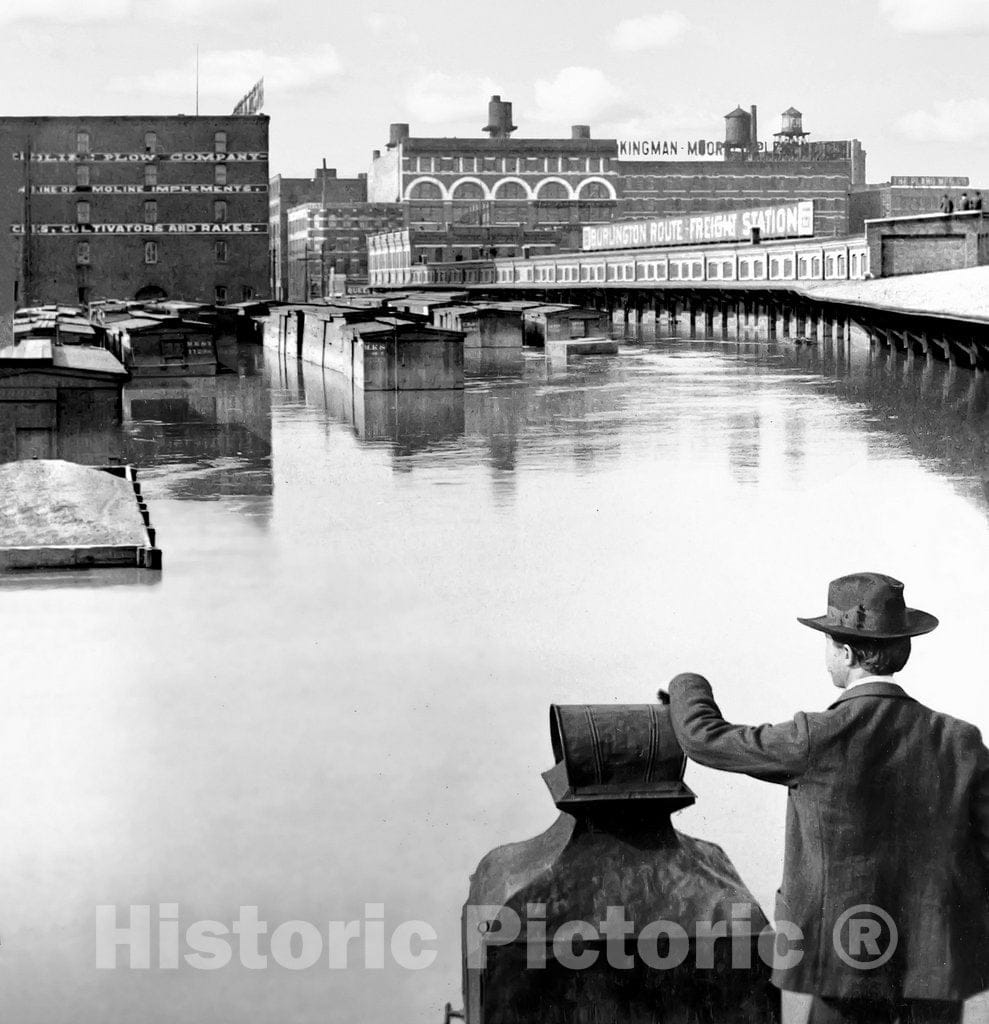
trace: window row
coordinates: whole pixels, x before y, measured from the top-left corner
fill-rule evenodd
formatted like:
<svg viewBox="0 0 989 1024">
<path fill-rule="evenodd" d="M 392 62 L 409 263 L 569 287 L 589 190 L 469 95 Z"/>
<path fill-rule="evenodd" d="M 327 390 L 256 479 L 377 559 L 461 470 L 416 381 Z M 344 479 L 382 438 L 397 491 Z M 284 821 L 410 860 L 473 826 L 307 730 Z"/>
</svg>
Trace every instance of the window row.
<svg viewBox="0 0 989 1024">
<path fill-rule="evenodd" d="M 91 204 L 88 200 L 81 200 L 76 203 L 76 224 L 91 224 L 92 211 Z M 146 200 L 143 204 L 143 224 L 153 224 L 158 222 L 158 200 Z M 216 200 L 213 204 L 213 221 L 219 223 L 227 222 L 228 217 L 228 203 L 224 200 Z"/>
<path fill-rule="evenodd" d="M 87 164 L 77 164 L 75 170 L 77 188 L 87 188 L 91 186 L 91 166 Z M 143 185 L 148 186 L 155 186 L 159 184 L 158 177 L 158 165 L 154 163 L 143 164 Z M 228 185 L 228 168 L 226 164 L 215 164 L 213 167 L 214 185 Z"/>
<path fill-rule="evenodd" d="M 76 154 L 87 154 L 92 152 L 92 136 L 88 130 L 77 130 L 76 135 Z M 226 131 L 216 131 L 213 137 L 213 153 L 226 153 L 228 140 Z M 159 148 L 158 133 L 150 130 L 144 133 L 144 152 L 157 152 Z"/>
<path fill-rule="evenodd" d="M 532 157 L 510 156 L 449 156 L 412 156 L 405 158 L 404 168 L 407 172 L 430 173 L 599 173 L 611 170 L 611 159 L 606 157 L 590 157 L 542 156 Z"/>
<path fill-rule="evenodd" d="M 81 266 L 88 266 L 92 264 L 92 258 L 91 243 L 87 241 L 77 242 L 76 251 L 76 265 Z M 144 242 L 144 263 L 150 265 L 159 263 L 160 248 L 161 242 L 149 240 Z M 229 258 L 229 242 L 225 240 L 215 240 L 214 245 L 214 255 L 216 263 L 227 263 Z"/>
</svg>

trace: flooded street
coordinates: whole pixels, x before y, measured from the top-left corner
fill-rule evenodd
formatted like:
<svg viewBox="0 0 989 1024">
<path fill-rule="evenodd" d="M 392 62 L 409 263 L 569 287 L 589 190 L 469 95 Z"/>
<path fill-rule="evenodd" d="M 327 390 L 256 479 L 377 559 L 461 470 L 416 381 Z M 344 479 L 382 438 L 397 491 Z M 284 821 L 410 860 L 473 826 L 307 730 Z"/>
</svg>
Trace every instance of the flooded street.
<svg viewBox="0 0 989 1024">
<path fill-rule="evenodd" d="M 989 387 L 981 373 L 874 352 L 856 332 L 847 352 L 784 343 L 627 339 L 618 355 L 550 367 L 537 351 L 454 392 L 353 394 L 343 378 L 254 349 L 241 349 L 238 372 L 186 388 L 127 390 L 119 450 L 138 467 L 165 563 L 161 579 L 56 580 L 0 586 L 3 647 L 3 876 L 4 1018 L 22 1024 L 165 1022 L 439 1024 L 446 1001 L 461 1006 L 459 916 L 472 870 L 489 848 L 542 832 L 557 814 L 539 773 L 551 766 L 549 703 L 649 702 L 674 673 L 692 669 L 710 677 L 726 717 L 756 723 L 828 706 L 835 693 L 824 670 L 823 641 L 794 618 L 823 612 L 829 578 L 871 569 L 904 579 L 907 600 L 940 616 L 942 627 L 917 641 L 901 682 L 920 700 L 989 728 L 982 655 L 989 558 Z M 355 940 L 347 968 L 251 969 L 234 960 L 220 970 L 160 969 L 155 939 L 150 970 L 95 969 L 95 907 L 112 903 L 124 928 L 130 905 L 177 904 L 180 926 L 206 918 L 230 927 L 242 906 L 256 906 L 272 932 L 280 923 L 364 920 L 367 904 L 383 904 L 386 935 L 405 920 L 425 921 L 438 933 L 436 962 L 422 972 L 374 964 Z M 698 804 L 674 817 L 679 829 L 720 843 L 768 911 L 781 874 L 785 789 L 687 766 Z"/>
</svg>

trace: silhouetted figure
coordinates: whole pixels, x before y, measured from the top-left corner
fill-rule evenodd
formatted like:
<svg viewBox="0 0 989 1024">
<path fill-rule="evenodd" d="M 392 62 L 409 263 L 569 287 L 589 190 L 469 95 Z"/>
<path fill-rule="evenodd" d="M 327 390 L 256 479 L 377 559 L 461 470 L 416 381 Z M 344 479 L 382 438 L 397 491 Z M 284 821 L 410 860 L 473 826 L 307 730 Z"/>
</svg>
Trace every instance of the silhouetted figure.
<svg viewBox="0 0 989 1024">
<path fill-rule="evenodd" d="M 952 201 L 949 195 L 946 192 L 942 197 L 939 208 L 942 213 L 951 214 L 954 208 Z"/>
<path fill-rule="evenodd" d="M 977 191 L 970 202 L 970 209 L 981 211 L 983 207 L 982 202 L 983 204 L 981 191 Z"/>
<path fill-rule="evenodd" d="M 957 208 L 959 212 L 966 211 L 970 208 L 969 201 L 967 194 L 963 192 L 959 200 Z"/>
</svg>

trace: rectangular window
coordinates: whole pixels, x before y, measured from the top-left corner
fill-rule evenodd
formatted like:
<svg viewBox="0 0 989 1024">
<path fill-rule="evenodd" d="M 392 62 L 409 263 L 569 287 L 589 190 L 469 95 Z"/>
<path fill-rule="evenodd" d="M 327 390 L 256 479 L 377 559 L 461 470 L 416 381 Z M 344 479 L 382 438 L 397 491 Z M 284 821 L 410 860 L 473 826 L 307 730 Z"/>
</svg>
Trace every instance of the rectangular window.
<svg viewBox="0 0 989 1024">
<path fill-rule="evenodd" d="M 227 165 L 222 163 L 214 165 L 214 184 L 223 186 L 227 184 Z"/>
<path fill-rule="evenodd" d="M 76 153 L 90 153 L 90 135 L 88 131 L 78 131 L 76 135 Z"/>
<path fill-rule="evenodd" d="M 214 203 L 214 220 L 217 222 L 225 222 L 227 218 L 227 203 L 223 200 L 216 200 Z"/>
<path fill-rule="evenodd" d="M 228 259 L 228 242 L 225 240 L 217 240 L 215 243 L 215 258 L 217 263 L 226 263 Z"/>
<path fill-rule="evenodd" d="M 837 272 L 838 276 L 843 277 L 845 276 L 845 258 L 843 255 L 839 255 L 837 259 Z"/>
<path fill-rule="evenodd" d="M 788 279 L 793 276 L 793 268 L 794 266 L 792 258 L 785 258 L 783 261 L 783 276 Z"/>
<path fill-rule="evenodd" d="M 241 287 L 242 297 L 242 301 L 251 301 L 254 297 L 254 288 L 251 286 L 245 285 Z"/>
<path fill-rule="evenodd" d="M 707 273 L 708 279 L 713 279 L 719 277 L 719 264 L 714 261 L 708 261 L 707 268 Z"/>
<path fill-rule="evenodd" d="M 144 202 L 144 224 L 151 224 L 156 223 L 158 218 L 158 205 L 156 200 L 148 200 Z"/>
<path fill-rule="evenodd" d="M 157 134 L 153 131 L 146 131 L 144 137 L 144 143 L 146 152 L 154 153 L 157 148 Z"/>
<path fill-rule="evenodd" d="M 155 241 L 146 241 L 144 245 L 144 262 L 149 265 L 158 263 L 158 243 Z"/>
<path fill-rule="evenodd" d="M 81 164 L 76 166 L 76 184 L 77 188 L 88 188 L 90 185 L 90 167 L 86 164 Z"/>
<path fill-rule="evenodd" d="M 760 279 L 765 277 L 765 262 L 757 259 L 753 264 L 753 277 Z"/>
<path fill-rule="evenodd" d="M 214 134 L 214 152 L 218 154 L 226 154 L 227 150 L 227 133 L 224 131 L 219 131 Z"/>
<path fill-rule="evenodd" d="M 87 201 L 79 201 L 76 205 L 76 222 L 79 224 L 90 224 L 90 203 Z"/>
<path fill-rule="evenodd" d="M 227 300 L 227 289 L 225 285 L 216 285 L 214 289 L 214 299 L 217 304 L 224 304 Z"/>
<path fill-rule="evenodd" d="M 157 186 L 158 182 L 158 168 L 156 163 L 148 163 L 144 165 L 144 185 L 150 187 Z"/>
<path fill-rule="evenodd" d="M 91 261 L 90 242 L 78 242 L 76 250 L 76 261 L 77 265 L 89 265 Z"/>
<path fill-rule="evenodd" d="M 740 260 L 739 263 L 739 279 L 745 279 L 749 277 L 749 273 L 750 265 L 748 261 Z"/>
</svg>

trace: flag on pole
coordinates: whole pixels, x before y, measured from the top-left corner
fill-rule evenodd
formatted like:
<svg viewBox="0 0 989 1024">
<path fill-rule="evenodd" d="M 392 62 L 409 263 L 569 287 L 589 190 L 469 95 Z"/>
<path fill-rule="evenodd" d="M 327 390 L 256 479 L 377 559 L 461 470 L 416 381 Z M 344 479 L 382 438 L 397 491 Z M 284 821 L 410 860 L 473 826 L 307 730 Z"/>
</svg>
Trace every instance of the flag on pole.
<svg viewBox="0 0 989 1024">
<path fill-rule="evenodd" d="M 263 76 L 252 87 L 237 103 L 233 110 L 233 115 L 250 115 L 258 113 L 262 108 L 264 104 L 264 93 Z"/>
</svg>

